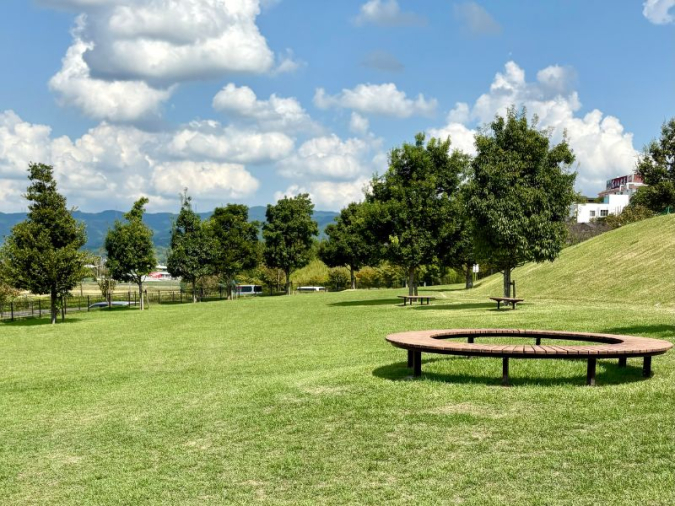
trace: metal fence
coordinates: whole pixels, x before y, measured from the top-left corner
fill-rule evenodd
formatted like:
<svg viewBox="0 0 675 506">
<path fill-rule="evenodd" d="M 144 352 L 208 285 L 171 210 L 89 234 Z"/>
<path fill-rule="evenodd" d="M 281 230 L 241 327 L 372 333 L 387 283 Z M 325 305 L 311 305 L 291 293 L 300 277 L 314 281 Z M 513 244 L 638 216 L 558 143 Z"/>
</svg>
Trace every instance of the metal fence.
<svg viewBox="0 0 675 506">
<path fill-rule="evenodd" d="M 122 293 L 118 292 L 107 298 L 101 295 L 69 296 L 59 299 L 57 306 L 59 315 L 64 318 L 66 314 L 110 308 L 133 308 L 139 306 L 139 299 L 138 292 L 129 291 Z M 50 317 L 50 298 L 38 298 L 22 297 L 0 306 L 0 320 L 6 320 L 13 321 L 17 319 Z M 145 299 L 147 305 L 193 303 L 193 293 L 180 290 L 147 291 Z M 211 291 L 200 290 L 196 294 L 198 301 L 218 300 L 226 298 L 225 290 Z"/>
</svg>

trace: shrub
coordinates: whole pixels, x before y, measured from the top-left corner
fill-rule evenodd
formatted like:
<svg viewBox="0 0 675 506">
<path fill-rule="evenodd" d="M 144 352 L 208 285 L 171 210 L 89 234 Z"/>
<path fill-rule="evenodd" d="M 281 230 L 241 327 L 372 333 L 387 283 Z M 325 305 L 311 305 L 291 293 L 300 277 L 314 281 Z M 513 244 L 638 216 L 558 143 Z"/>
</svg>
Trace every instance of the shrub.
<svg viewBox="0 0 675 506">
<path fill-rule="evenodd" d="M 329 285 L 332 289 L 337 291 L 346 289 L 350 284 L 351 279 L 349 269 L 345 267 L 336 267 L 330 269 L 328 276 L 329 281 Z"/>
</svg>

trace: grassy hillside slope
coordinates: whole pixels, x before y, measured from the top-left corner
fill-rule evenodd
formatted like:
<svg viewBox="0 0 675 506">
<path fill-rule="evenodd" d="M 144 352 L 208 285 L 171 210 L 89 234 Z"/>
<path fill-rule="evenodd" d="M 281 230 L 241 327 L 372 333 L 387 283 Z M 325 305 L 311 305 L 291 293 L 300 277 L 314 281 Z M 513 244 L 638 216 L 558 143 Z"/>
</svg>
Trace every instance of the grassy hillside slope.
<svg viewBox="0 0 675 506">
<path fill-rule="evenodd" d="M 614 300 L 626 302 L 638 301 L 642 303 L 675 305 L 675 215 L 667 215 L 632 224 L 604 234 L 564 250 L 556 261 L 539 264 L 528 264 L 515 270 L 512 279 L 516 280 L 518 297 L 553 299 Z M 474 295 L 501 295 L 503 277 L 499 274 L 484 280 L 474 291 Z"/>
</svg>

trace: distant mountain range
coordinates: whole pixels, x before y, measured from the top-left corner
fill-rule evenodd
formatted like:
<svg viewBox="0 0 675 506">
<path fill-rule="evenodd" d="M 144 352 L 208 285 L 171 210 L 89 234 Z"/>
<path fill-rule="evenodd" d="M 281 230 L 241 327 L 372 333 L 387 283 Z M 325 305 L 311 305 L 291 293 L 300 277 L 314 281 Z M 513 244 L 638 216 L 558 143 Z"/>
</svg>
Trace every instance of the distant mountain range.
<svg viewBox="0 0 675 506">
<path fill-rule="evenodd" d="M 111 210 L 97 213 L 90 213 L 75 211 L 72 216 L 85 223 L 87 235 L 86 249 L 95 252 L 100 251 L 103 247 L 104 242 L 108 229 L 112 227 L 116 219 L 122 220 L 124 212 Z M 163 248 L 169 247 L 172 223 L 178 215 L 170 213 L 146 213 L 143 220 L 154 232 L 153 239 L 156 247 Z M 10 233 L 13 226 L 26 218 L 26 213 L 0 213 L 0 243 L 4 241 L 4 237 Z M 332 222 L 339 213 L 327 211 L 315 211 L 312 218 L 318 223 L 321 237 L 326 225 Z M 263 222 L 265 218 L 266 207 L 262 206 L 249 207 L 249 220 Z M 202 219 L 207 219 L 212 213 L 199 213 Z"/>
</svg>

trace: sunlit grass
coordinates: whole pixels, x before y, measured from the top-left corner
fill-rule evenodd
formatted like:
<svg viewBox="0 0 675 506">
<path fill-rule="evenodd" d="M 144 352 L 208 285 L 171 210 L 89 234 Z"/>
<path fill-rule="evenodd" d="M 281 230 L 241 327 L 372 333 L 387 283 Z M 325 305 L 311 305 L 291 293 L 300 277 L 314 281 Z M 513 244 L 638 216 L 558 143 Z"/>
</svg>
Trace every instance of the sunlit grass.
<svg viewBox="0 0 675 506">
<path fill-rule="evenodd" d="M 424 355 L 422 380 L 409 381 L 404 352 L 385 343 L 386 334 L 404 330 L 464 327 L 534 328 L 623 333 L 675 340 L 675 313 L 667 306 L 602 299 L 581 304 L 533 298 L 514 311 L 500 310 L 482 294 L 453 287 L 432 288 L 438 299 L 429 306 L 401 307 L 395 296 L 403 291 L 381 290 L 244 299 L 177 306 L 154 306 L 148 311 L 94 312 L 75 316 L 56 326 L 17 323 L 0 325 L 0 502 L 7 504 L 208 504 L 236 503 L 313 504 L 455 503 L 470 504 L 672 504 L 675 500 L 675 353 L 654 358 L 654 378 L 642 380 L 639 360 L 629 361 L 628 369 L 618 369 L 614 360 L 599 361 L 597 389 L 585 387 L 585 363 L 576 361 L 512 360 L 512 388 L 500 388 L 500 360 Z"/>
</svg>

